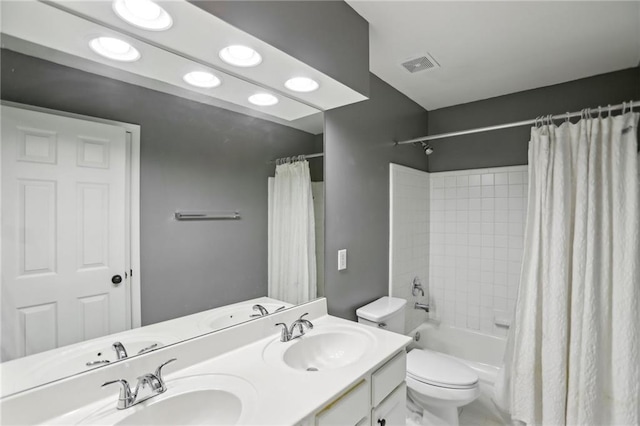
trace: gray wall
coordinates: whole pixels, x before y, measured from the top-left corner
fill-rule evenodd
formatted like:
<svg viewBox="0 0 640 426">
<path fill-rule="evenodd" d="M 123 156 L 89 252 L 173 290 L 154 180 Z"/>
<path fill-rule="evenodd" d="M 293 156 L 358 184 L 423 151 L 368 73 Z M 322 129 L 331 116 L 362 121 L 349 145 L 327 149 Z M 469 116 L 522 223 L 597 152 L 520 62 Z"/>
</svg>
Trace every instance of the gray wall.
<svg viewBox="0 0 640 426">
<path fill-rule="evenodd" d="M 102 77 L 2 49 L 1 62 L 1 98 L 5 100 L 141 125 L 141 184 L 142 322 L 148 324 L 267 294 L 267 177 L 273 174 L 274 166 L 266 164 L 269 159 L 316 151 L 314 135 L 277 124 Z M 171 218 L 176 209 L 228 210 L 239 209 L 243 217 L 239 221 L 176 222 Z"/>
<path fill-rule="evenodd" d="M 609 73 L 556 85 L 525 91 L 489 99 L 436 110 L 429 111 L 429 135 L 532 119 L 538 116 L 557 113 L 578 111 L 584 108 L 602 106 L 640 99 L 640 68 L 635 68 Z M 519 127 L 437 140 L 430 142 L 436 151 L 429 157 L 429 172 L 526 164 L 530 126 Z"/>
<path fill-rule="evenodd" d="M 245 32 L 249 33 L 339 81 L 367 97 L 369 93 L 369 31 L 368 22 L 358 14 L 344 1 L 272 1 L 268 0 L 254 1 L 237 0 L 213 1 L 190 0 L 193 4 L 215 15 Z"/>
<path fill-rule="evenodd" d="M 389 232 L 389 162 L 396 163 L 427 171 L 428 163 L 427 158 L 418 146 L 394 147 L 393 139 L 410 138 L 427 134 L 427 112 L 405 96 L 371 73 L 370 100 L 325 112 L 325 237 L 325 290 L 330 314 L 355 320 L 355 309 L 377 298 L 388 294 Z M 337 251 L 347 248 L 347 270 L 337 271 Z"/>
</svg>

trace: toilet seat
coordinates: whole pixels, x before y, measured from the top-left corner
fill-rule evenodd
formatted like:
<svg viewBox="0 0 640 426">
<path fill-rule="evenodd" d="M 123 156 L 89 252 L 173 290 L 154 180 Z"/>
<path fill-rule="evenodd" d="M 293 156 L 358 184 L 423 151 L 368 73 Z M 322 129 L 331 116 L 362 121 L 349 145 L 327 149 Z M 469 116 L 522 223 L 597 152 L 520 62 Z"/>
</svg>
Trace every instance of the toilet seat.
<svg viewBox="0 0 640 426">
<path fill-rule="evenodd" d="M 423 384 L 449 389 L 471 389 L 477 387 L 479 379 L 477 375 L 472 369 L 460 362 L 452 358 L 436 352 L 425 349 L 414 349 L 407 354 L 407 377 Z"/>
</svg>

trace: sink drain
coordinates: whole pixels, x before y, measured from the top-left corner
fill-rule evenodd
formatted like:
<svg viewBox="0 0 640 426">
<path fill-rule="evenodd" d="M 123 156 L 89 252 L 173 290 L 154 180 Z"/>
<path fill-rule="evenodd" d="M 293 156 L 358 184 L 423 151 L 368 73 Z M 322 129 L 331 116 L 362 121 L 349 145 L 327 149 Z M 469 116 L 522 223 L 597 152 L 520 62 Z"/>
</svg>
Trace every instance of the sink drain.
<svg viewBox="0 0 640 426">
<path fill-rule="evenodd" d="M 311 372 L 315 371 L 319 371 L 318 368 L 314 367 L 309 367 L 305 370 L 307 371 L 311 371 Z"/>
</svg>

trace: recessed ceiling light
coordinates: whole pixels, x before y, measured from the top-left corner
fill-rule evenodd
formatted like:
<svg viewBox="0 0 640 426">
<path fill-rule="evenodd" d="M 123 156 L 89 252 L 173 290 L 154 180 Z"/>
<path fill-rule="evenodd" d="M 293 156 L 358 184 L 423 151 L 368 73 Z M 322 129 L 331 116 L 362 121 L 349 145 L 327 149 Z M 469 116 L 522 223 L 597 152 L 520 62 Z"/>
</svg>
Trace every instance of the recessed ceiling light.
<svg viewBox="0 0 640 426">
<path fill-rule="evenodd" d="M 285 86 L 289 89 L 293 91 L 300 92 L 311 92 L 317 90 L 319 86 L 318 82 L 310 78 L 304 77 L 297 77 L 289 79 L 285 82 Z"/>
<path fill-rule="evenodd" d="M 252 104 L 260 106 L 271 106 L 277 104 L 279 101 L 277 97 L 273 95 L 266 93 L 260 93 L 250 96 L 248 99 Z"/>
<path fill-rule="evenodd" d="M 110 59 L 127 62 L 137 61 L 141 56 L 138 50 L 127 42 L 113 37 L 99 37 L 91 40 L 89 44 L 93 51 L 101 55 Z"/>
<path fill-rule="evenodd" d="M 219 55 L 222 60 L 232 65 L 242 67 L 250 67 L 258 65 L 262 62 L 262 58 L 260 54 L 250 47 L 239 45 L 233 45 L 223 48 L 219 53 Z"/>
<path fill-rule="evenodd" d="M 172 18 L 161 6 L 150 0 L 114 0 L 113 4 L 113 8 L 115 12 L 120 18 L 137 27 L 148 30 L 159 31 L 166 30 L 172 26 Z"/>
<path fill-rule="evenodd" d="M 213 88 L 218 86 L 221 84 L 221 80 L 217 77 L 209 72 L 199 71 L 194 71 L 186 74 L 183 76 L 184 81 L 191 85 L 198 87 L 205 88 Z"/>
</svg>

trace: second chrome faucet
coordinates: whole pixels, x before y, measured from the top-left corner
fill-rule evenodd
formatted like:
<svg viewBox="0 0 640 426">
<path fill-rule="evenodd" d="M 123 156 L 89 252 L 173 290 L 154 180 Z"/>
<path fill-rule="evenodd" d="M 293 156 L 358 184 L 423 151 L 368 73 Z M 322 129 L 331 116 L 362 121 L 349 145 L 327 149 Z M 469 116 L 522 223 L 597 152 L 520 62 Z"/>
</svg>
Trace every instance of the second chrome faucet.
<svg viewBox="0 0 640 426">
<path fill-rule="evenodd" d="M 302 315 L 288 327 L 285 323 L 278 323 L 274 325 L 278 326 L 282 326 L 280 342 L 287 342 L 297 338 L 303 336 L 305 332 L 305 328 L 312 329 L 313 325 L 309 320 L 302 318 L 309 313 L 305 313 Z M 299 332 L 296 335 L 296 330 Z"/>
</svg>

